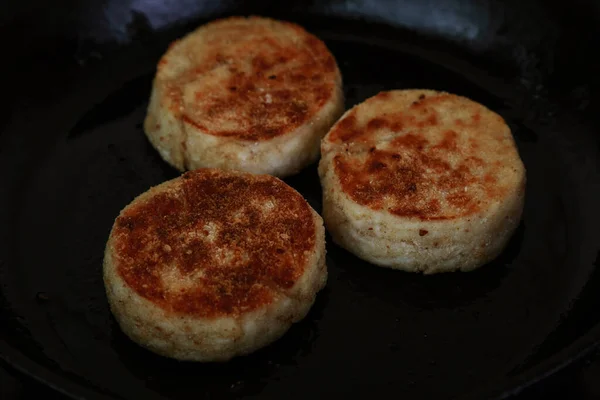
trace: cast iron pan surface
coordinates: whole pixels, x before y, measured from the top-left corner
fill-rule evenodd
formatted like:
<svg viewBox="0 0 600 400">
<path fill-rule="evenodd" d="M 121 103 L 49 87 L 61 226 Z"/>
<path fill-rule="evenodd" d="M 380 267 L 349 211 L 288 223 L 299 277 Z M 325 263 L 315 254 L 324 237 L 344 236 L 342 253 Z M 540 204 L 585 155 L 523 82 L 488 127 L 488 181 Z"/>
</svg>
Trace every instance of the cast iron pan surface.
<svg viewBox="0 0 600 400">
<path fill-rule="evenodd" d="M 600 153 L 599 121 L 593 114 L 598 86 L 598 64 L 590 54 L 598 50 L 597 11 L 593 3 L 572 1 L 567 9 L 544 2 L 408 1 L 300 3 L 236 2 L 185 2 L 157 7 L 155 2 L 71 2 L 67 12 L 35 3 L 23 7 L 15 2 L 3 16 L 2 36 L 13 61 L 3 63 L 5 117 L 0 119 L 0 355 L 6 362 L 72 397 L 95 399 L 284 398 L 379 398 L 389 394 L 410 398 L 479 398 L 507 396 L 549 375 L 589 351 L 600 340 L 600 231 Z M 170 41 L 217 16 L 254 13 L 297 21 L 324 40 L 337 59 L 344 78 L 347 108 L 387 88 L 427 88 L 450 91 L 479 101 L 502 115 L 512 128 L 528 174 L 527 196 L 523 221 L 503 255 L 477 272 L 423 276 L 373 267 L 327 241 L 329 280 L 308 316 L 274 344 L 254 354 L 223 364 L 182 363 L 157 356 L 133 344 L 119 329 L 108 308 L 101 277 L 103 249 L 115 216 L 138 194 L 177 175 L 149 145 L 141 129 L 156 62 Z M 321 192 L 315 164 L 285 181 L 300 191 L 317 211 L 321 209 Z"/>
</svg>

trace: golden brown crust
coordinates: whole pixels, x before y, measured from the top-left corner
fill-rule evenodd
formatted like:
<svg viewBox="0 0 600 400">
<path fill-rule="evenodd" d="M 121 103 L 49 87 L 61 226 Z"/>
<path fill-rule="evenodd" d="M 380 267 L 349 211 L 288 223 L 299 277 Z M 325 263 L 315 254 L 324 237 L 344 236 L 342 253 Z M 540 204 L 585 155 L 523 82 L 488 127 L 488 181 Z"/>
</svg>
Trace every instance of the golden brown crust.
<svg viewBox="0 0 600 400">
<path fill-rule="evenodd" d="M 256 17 L 245 18 L 235 17 L 209 23 L 187 37 L 173 44 L 158 64 L 157 80 L 166 86 L 172 110 L 184 122 L 203 132 L 216 136 L 237 138 L 251 141 L 265 140 L 293 131 L 311 119 L 333 95 L 341 78 L 335 60 L 322 41 L 295 24 Z M 171 65 L 171 60 L 182 58 L 192 60 L 187 66 Z M 194 36 L 201 31 L 203 35 L 199 38 Z"/>
<path fill-rule="evenodd" d="M 141 197 L 126 208 L 116 220 L 111 237 L 117 271 L 129 287 L 143 297 L 165 309 L 199 317 L 211 317 L 240 314 L 260 307 L 272 301 L 276 294 L 291 289 L 304 271 L 307 256 L 315 246 L 315 226 L 310 207 L 300 194 L 275 177 L 201 169 L 185 174 L 151 196 Z"/>
<path fill-rule="evenodd" d="M 324 147 L 333 146 L 338 149 L 333 158 L 333 164 L 344 191 L 357 203 L 375 210 L 386 210 L 398 216 L 430 220 L 453 219 L 474 214 L 491 203 L 500 202 L 517 175 L 516 165 L 521 165 L 510 131 L 501 117 L 482 106 L 465 98 L 441 92 L 411 90 L 380 93 L 349 112 L 334 126 L 328 135 Z"/>
</svg>

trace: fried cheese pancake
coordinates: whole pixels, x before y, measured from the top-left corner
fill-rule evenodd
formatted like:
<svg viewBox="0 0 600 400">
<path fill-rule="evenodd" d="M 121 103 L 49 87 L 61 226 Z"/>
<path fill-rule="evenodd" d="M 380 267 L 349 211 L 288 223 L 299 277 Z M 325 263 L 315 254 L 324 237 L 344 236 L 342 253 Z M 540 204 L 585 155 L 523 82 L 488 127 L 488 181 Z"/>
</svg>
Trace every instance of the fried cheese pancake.
<svg viewBox="0 0 600 400">
<path fill-rule="evenodd" d="M 321 139 L 343 112 L 342 78 L 335 60 L 323 42 L 297 25 L 259 17 L 233 17 L 208 23 L 172 44 L 158 64 L 144 126 L 145 133 L 162 158 L 181 171 L 204 167 L 239 170 L 259 174 L 270 174 L 281 177 L 293 174 L 318 159 Z"/>
<path fill-rule="evenodd" d="M 296 191 L 275 177 L 214 169 L 199 169 L 157 186 L 139 196 L 124 208 L 114 223 L 106 248 L 104 262 L 104 280 L 110 307 L 123 331 L 134 341 L 155 353 L 181 360 L 208 361 L 224 361 L 239 355 L 247 354 L 272 342 L 284 334 L 292 324 L 304 318 L 327 279 L 323 220 Z"/>
<path fill-rule="evenodd" d="M 402 270 L 429 273 L 459 270 L 472 270 L 490 261 L 501 252 L 520 221 L 525 193 L 525 169 L 508 126 L 500 116 L 481 105 L 466 98 L 447 93 L 428 90 L 398 90 L 380 93 L 351 109 L 340 119 L 323 140 L 319 172 L 323 188 L 323 215 L 325 223 L 335 242 L 362 258 L 376 265 Z"/>
</svg>

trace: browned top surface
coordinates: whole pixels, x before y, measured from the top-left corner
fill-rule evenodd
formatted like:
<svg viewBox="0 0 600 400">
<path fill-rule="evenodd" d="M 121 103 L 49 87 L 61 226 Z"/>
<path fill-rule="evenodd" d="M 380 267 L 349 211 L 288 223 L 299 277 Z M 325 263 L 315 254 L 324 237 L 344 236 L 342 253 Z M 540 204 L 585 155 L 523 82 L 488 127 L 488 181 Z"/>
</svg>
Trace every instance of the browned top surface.
<svg viewBox="0 0 600 400">
<path fill-rule="evenodd" d="M 172 45 L 159 63 L 156 84 L 163 85 L 172 111 L 188 125 L 203 132 L 218 136 L 234 137 L 247 140 L 264 140 L 292 131 L 310 120 L 330 99 L 340 78 L 335 60 L 322 41 L 294 24 L 256 17 L 246 18 L 235 17 L 216 21 L 204 26 Z"/>
<path fill-rule="evenodd" d="M 168 310 L 204 317 L 240 314 L 271 302 L 276 295 L 290 289 L 304 272 L 308 253 L 313 251 L 315 244 L 315 227 L 310 208 L 301 195 L 276 178 L 212 170 L 197 170 L 183 175 L 151 195 L 143 195 L 127 207 L 116 220 L 112 233 L 114 253 L 118 271 L 127 284 L 140 295 Z"/>
<path fill-rule="evenodd" d="M 449 94 L 423 90 L 383 92 L 351 110 L 329 133 L 323 146 L 323 154 L 332 152 L 335 171 L 345 192 L 356 202 L 377 210 L 385 209 L 398 216 L 430 220 L 450 219 L 473 214 L 495 201 L 499 201 L 523 182 L 524 170 L 509 129 L 502 118 L 479 104 L 462 97 Z"/>
</svg>

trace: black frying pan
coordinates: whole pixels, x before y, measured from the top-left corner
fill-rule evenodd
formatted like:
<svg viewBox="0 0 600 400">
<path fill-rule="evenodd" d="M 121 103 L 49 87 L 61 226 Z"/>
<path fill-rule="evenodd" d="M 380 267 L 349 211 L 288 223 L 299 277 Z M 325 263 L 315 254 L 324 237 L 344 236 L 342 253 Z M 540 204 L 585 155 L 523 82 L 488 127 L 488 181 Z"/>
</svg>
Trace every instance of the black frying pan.
<svg viewBox="0 0 600 400">
<path fill-rule="evenodd" d="M 231 398 L 243 396 L 265 398 L 380 398 L 386 394 L 406 398 L 484 398 L 510 395 L 580 357 L 600 342 L 600 153 L 599 119 L 594 115 L 600 83 L 598 62 L 600 5 L 578 0 L 553 4 L 546 1 L 419 1 L 238 2 L 182 1 L 175 4 L 136 0 L 48 2 L 28 1 L 3 3 L 0 11 L 3 79 L 0 130 L 0 356 L 12 366 L 73 397 L 94 399 Z M 433 88 L 468 96 L 503 115 L 511 126 L 529 174 L 524 220 L 505 252 L 491 264 L 475 272 L 424 276 L 372 267 L 329 242 L 328 246 L 329 281 L 307 318 L 293 327 L 282 339 L 255 354 L 223 364 L 191 364 L 164 359 L 137 347 L 123 335 L 109 312 L 101 279 L 103 248 L 115 215 L 136 195 L 178 174 L 162 161 L 143 136 L 141 125 L 156 61 L 170 41 L 216 16 L 253 13 L 296 21 L 325 40 L 338 61 L 344 77 L 348 107 L 386 88 Z M 314 165 L 288 180 L 319 211 L 321 193 Z"/>
</svg>

